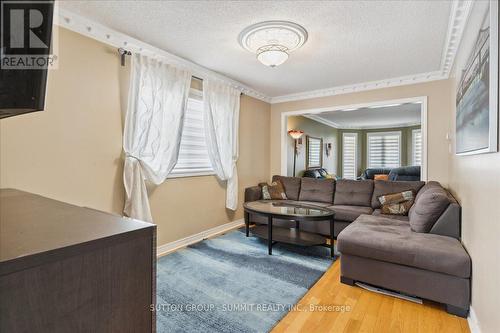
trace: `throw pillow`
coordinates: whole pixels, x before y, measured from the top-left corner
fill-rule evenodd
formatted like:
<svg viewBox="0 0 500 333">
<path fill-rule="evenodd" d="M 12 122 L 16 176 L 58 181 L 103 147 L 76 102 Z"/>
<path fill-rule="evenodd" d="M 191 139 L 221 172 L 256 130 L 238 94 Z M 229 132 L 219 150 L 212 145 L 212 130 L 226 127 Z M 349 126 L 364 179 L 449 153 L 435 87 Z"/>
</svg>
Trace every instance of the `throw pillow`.
<svg viewBox="0 0 500 333">
<path fill-rule="evenodd" d="M 410 226 L 413 231 L 423 233 L 428 233 L 432 228 L 438 219 L 450 203 L 450 201 L 445 190 L 439 187 L 434 187 L 426 190 L 425 192 L 418 196 L 418 200 L 416 200 L 415 205 L 412 209 L 409 215 Z"/>
<path fill-rule="evenodd" d="M 387 194 L 396 193 L 407 191 L 412 191 L 416 194 L 414 199 L 417 200 L 418 194 L 420 194 L 419 190 L 425 185 L 425 182 L 417 181 L 389 181 L 375 180 L 374 185 L 373 194 L 371 198 L 371 206 L 374 210 L 381 207 L 380 201 L 378 199 L 379 197 Z"/>
<path fill-rule="evenodd" d="M 292 200 L 299 200 L 299 195 L 301 184 L 301 178 L 297 177 L 288 177 L 276 175 L 275 174 L 272 178 L 272 182 L 279 181 L 280 181 L 284 188 L 287 199 Z"/>
<path fill-rule="evenodd" d="M 262 193 L 262 198 L 265 200 L 286 200 L 287 198 L 284 188 L 281 182 L 282 181 L 276 180 L 278 181 L 275 181 L 270 184 L 264 183 L 260 183 L 259 186 L 261 187 Z"/>
<path fill-rule="evenodd" d="M 389 175 L 387 174 L 378 174 L 374 175 L 374 180 L 383 180 L 388 181 L 389 179 Z"/>
<path fill-rule="evenodd" d="M 413 191 L 406 191 L 398 193 L 383 195 L 378 198 L 381 204 L 381 210 L 382 214 L 395 215 L 407 215 L 414 201 L 414 195 Z"/>
</svg>

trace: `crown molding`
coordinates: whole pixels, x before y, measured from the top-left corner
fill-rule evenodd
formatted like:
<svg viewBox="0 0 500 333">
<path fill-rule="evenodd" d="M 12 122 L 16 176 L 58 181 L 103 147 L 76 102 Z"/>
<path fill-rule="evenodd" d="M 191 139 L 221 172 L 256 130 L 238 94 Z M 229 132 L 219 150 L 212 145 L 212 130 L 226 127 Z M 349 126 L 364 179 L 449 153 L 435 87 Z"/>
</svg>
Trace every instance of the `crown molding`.
<svg viewBox="0 0 500 333">
<path fill-rule="evenodd" d="M 333 87 L 329 88 L 310 91 L 299 93 L 273 97 L 270 99 L 272 104 L 294 101 L 314 98 L 331 96 L 357 92 L 399 86 L 426 82 L 445 79 L 448 78 L 440 71 L 434 71 L 436 72 L 431 72 L 412 75 L 376 81 L 367 82 L 349 85 Z"/>
<path fill-rule="evenodd" d="M 453 0 L 452 6 L 448 23 L 448 29 L 442 56 L 441 64 L 440 68 L 443 75 L 447 78 L 449 77 L 463 34 L 464 30 L 473 7 L 473 0 Z"/>
<path fill-rule="evenodd" d="M 120 47 L 131 51 L 156 57 L 167 60 L 170 63 L 189 70 L 193 75 L 202 78 L 224 81 L 240 91 L 244 94 L 269 103 L 271 98 L 265 94 L 258 91 L 242 83 L 202 66 L 170 53 L 146 43 L 108 27 L 59 7 L 58 10 L 58 19 L 54 22 L 59 26 L 78 33 L 104 43 L 118 48 Z"/>
<path fill-rule="evenodd" d="M 408 122 L 395 125 L 385 126 L 342 126 L 339 124 L 330 120 L 322 118 L 321 116 L 314 114 L 305 114 L 301 116 L 318 122 L 336 129 L 345 130 L 359 130 L 382 129 L 390 129 L 406 127 L 410 127 L 414 126 L 421 125 L 421 122 Z"/>
<path fill-rule="evenodd" d="M 421 122 L 408 122 L 406 123 L 402 123 L 397 125 L 383 126 L 364 126 L 358 127 L 360 126 L 355 126 L 349 127 L 351 126 L 345 126 L 340 129 L 347 130 L 366 130 L 379 129 L 383 130 L 388 129 L 395 129 L 400 128 L 411 127 L 421 125 Z"/>
<path fill-rule="evenodd" d="M 271 103 L 273 104 L 300 100 L 344 94 L 370 90 L 427 82 L 445 79 L 448 79 L 450 74 L 465 27 L 473 5 L 473 1 L 469 0 L 453 0 L 451 7 L 448 25 L 447 34 L 443 48 L 440 68 L 438 71 L 428 72 L 406 76 L 398 77 L 376 81 L 366 82 L 342 86 L 338 86 L 322 89 L 274 97 L 271 98 Z"/>
<path fill-rule="evenodd" d="M 315 114 L 304 114 L 302 116 L 307 118 L 318 122 L 336 129 L 340 129 L 341 127 L 340 125 L 330 120 L 325 119 Z"/>
</svg>

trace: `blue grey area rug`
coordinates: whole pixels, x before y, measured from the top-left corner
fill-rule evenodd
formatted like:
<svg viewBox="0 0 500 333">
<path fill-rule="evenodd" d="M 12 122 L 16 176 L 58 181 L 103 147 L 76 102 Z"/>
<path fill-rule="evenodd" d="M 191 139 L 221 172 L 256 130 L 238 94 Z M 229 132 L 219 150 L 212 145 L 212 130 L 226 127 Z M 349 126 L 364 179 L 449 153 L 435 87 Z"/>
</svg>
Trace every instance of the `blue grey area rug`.
<svg viewBox="0 0 500 333">
<path fill-rule="evenodd" d="M 273 256 L 267 255 L 267 242 L 255 237 L 246 237 L 239 229 L 216 238 L 205 240 L 160 258 L 157 267 L 157 329 L 158 333 L 169 332 L 266 332 L 272 329 L 277 323 L 324 273 L 333 262 L 328 247 L 301 247 L 277 243 L 273 248 Z"/>
</svg>

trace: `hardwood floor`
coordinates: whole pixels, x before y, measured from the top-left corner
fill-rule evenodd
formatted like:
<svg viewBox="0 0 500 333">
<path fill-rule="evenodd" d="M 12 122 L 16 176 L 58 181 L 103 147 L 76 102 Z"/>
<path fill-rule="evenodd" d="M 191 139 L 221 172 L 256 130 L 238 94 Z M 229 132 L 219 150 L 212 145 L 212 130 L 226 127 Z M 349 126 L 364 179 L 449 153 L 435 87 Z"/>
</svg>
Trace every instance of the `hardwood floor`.
<svg viewBox="0 0 500 333">
<path fill-rule="evenodd" d="M 292 311 L 279 322 L 272 331 L 273 333 L 286 332 L 403 332 L 420 332 L 424 333 L 437 332 L 443 333 L 450 332 L 470 332 L 466 319 L 460 318 L 446 313 L 438 304 L 427 302 L 422 305 L 388 296 L 378 294 L 364 290 L 358 287 L 353 287 L 340 283 L 340 260 L 339 258 L 324 275 L 298 303 L 299 311 Z M 312 305 L 336 305 L 350 307 L 349 311 L 340 312 L 328 311 L 305 311 Z"/>
</svg>

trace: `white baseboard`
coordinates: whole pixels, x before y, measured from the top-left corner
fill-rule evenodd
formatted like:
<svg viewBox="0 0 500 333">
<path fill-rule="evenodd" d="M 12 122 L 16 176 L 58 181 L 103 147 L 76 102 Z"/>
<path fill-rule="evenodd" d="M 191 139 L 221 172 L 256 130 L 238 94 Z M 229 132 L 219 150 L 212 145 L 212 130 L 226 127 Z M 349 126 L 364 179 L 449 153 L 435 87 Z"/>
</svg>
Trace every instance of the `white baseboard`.
<svg viewBox="0 0 500 333">
<path fill-rule="evenodd" d="M 479 324 L 478 319 L 474 310 L 471 305 L 469 311 L 469 315 L 467 319 L 471 333 L 481 333 L 480 327 Z"/>
<path fill-rule="evenodd" d="M 157 247 L 157 257 L 162 256 L 179 249 L 203 240 L 228 231 L 242 226 L 244 225 L 244 219 L 238 219 L 238 220 L 218 226 L 184 238 L 179 240 L 174 241 Z"/>
</svg>

